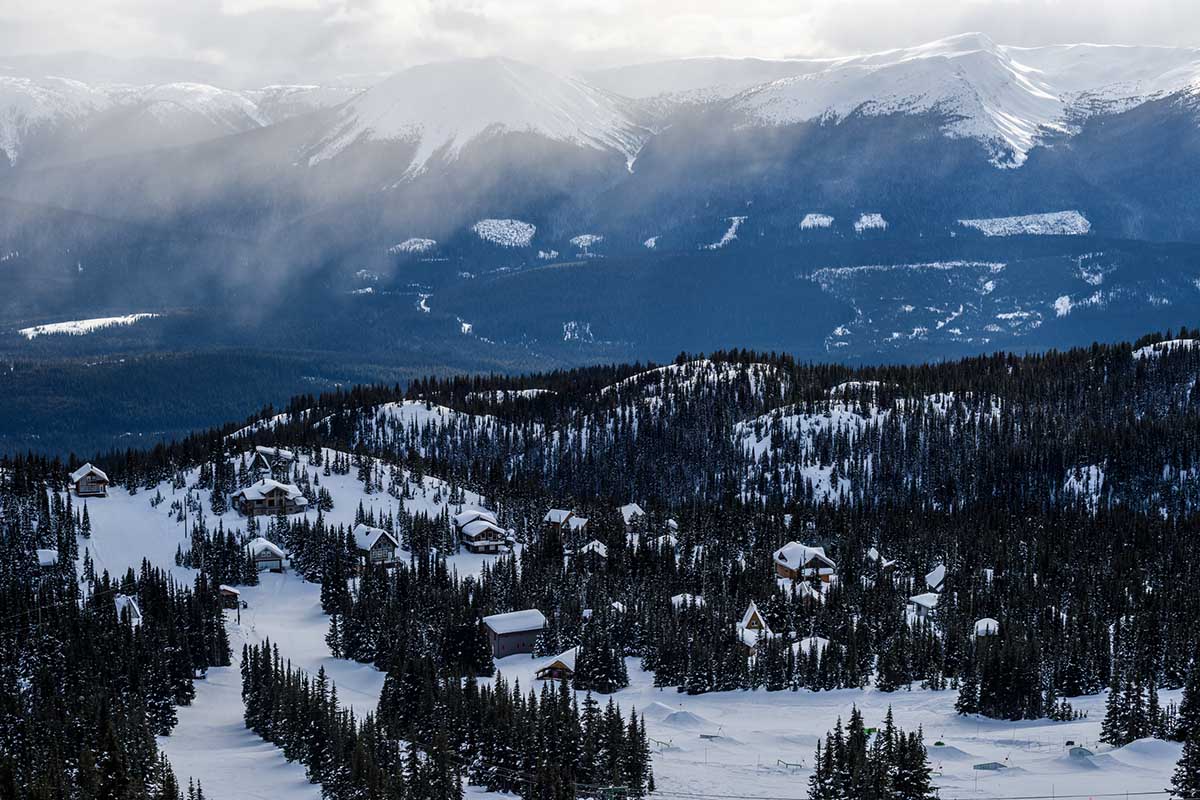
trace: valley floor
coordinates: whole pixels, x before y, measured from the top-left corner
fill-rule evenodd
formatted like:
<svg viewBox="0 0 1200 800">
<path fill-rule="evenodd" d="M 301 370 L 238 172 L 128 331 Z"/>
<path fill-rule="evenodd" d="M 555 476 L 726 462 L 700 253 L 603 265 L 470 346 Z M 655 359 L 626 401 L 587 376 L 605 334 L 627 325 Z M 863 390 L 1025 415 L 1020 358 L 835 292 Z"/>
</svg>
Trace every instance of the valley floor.
<svg viewBox="0 0 1200 800">
<path fill-rule="evenodd" d="M 879 725 L 890 705 L 899 727 L 923 729 L 941 798 L 1102 797 L 1140 794 L 1163 795 L 1180 752 L 1180 745 L 1145 739 L 1115 750 L 1097 742 L 1104 711 L 1104 695 L 1072 699 L 1075 709 L 1088 712 L 1088 718 L 1063 724 L 1043 720 L 1012 723 L 956 715 L 954 691 L 737 692 L 692 696 L 653 687 L 653 676 L 640 670 L 638 659 L 628 659 L 631 685 L 614 696 L 623 709 L 643 712 L 653 748 L 657 793 L 666 798 L 805 798 L 816 741 L 857 703 L 868 727 Z M 171 736 L 159 740 L 181 780 L 198 779 L 212 800 L 320 797 L 320 788 L 307 783 L 302 765 L 288 764 L 276 748 L 244 729 L 238 663 L 242 645 L 269 638 L 293 664 L 314 674 L 322 666 L 336 684 L 340 701 L 360 714 L 374 709 L 385 676 L 370 666 L 331 657 L 324 641 L 328 621 L 319 607 L 320 587 L 288 573 L 262 575 L 260 586 L 241 588 L 246 609 L 226 612 L 234 658 L 232 667 L 209 670 L 208 679 L 197 682 L 195 703 L 179 710 L 179 723 Z M 167 501 L 152 508 L 155 488 L 132 495 L 115 488 L 109 497 L 87 501 L 94 536 L 79 543 L 91 553 L 97 568 L 118 575 L 147 558 L 190 585 L 195 571 L 174 566 L 175 549 L 184 542 L 183 525 L 167 512 L 172 500 L 183 495 L 164 484 L 157 489 Z M 354 475 L 320 477 L 336 504 L 327 521 L 351 523 L 359 502 L 378 511 L 395 510 L 401 501 L 386 493 L 365 495 Z M 436 513 L 446 504 L 447 486 L 428 477 L 404 506 Z M 514 655 L 496 662 L 500 673 L 528 688 L 542 659 Z M 477 572 L 486 557 L 464 555 L 450 559 L 460 573 Z M 1070 757 L 1067 741 L 1086 747 L 1095 755 Z M 990 761 L 1006 766 L 1000 771 L 975 770 L 973 766 Z M 1163 692 L 1162 705 L 1179 702 L 1179 692 Z M 234 511 L 222 516 L 227 527 L 240 525 Z M 207 509 L 207 492 L 199 492 Z"/>
</svg>

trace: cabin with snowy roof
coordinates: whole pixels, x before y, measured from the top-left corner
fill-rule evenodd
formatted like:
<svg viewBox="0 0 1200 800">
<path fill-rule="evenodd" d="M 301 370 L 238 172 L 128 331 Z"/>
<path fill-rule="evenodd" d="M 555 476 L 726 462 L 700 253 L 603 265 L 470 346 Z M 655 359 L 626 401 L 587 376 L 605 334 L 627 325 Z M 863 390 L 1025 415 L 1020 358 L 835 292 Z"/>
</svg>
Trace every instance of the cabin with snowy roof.
<svg viewBox="0 0 1200 800">
<path fill-rule="evenodd" d="M 837 565 L 826 555 L 823 547 L 806 545 L 793 541 L 786 544 L 774 553 L 774 560 L 777 576 L 793 580 L 800 580 L 816 577 L 823 582 L 829 583 L 837 573 Z"/>
<path fill-rule="evenodd" d="M 280 480 L 288 479 L 292 467 L 296 460 L 295 453 L 290 450 L 274 447 L 259 445 L 255 449 L 250 468 L 258 479 L 269 478 Z"/>
<path fill-rule="evenodd" d="M 69 475 L 68 481 L 74 489 L 77 496 L 84 497 L 102 497 L 107 495 L 107 489 L 110 481 L 105 473 L 90 463 L 86 463 Z"/>
<path fill-rule="evenodd" d="M 453 516 L 453 523 L 461 546 L 470 552 L 492 554 L 511 550 L 510 534 L 499 526 L 496 516 L 492 512 L 481 509 L 467 509 Z"/>
<path fill-rule="evenodd" d="M 126 619 L 134 626 L 140 625 L 142 621 L 142 613 L 135 597 L 123 594 L 117 594 L 114 598 L 115 609 L 118 619 L 124 620 Z"/>
<path fill-rule="evenodd" d="M 232 497 L 233 506 L 245 516 L 300 513 L 308 509 L 308 501 L 299 488 L 292 484 L 285 484 L 269 478 L 264 478 L 254 484 L 238 491 Z"/>
<path fill-rule="evenodd" d="M 59 559 L 59 555 L 57 549 L 36 549 L 36 555 L 39 567 L 44 568 L 48 568 L 56 566 Z"/>
<path fill-rule="evenodd" d="M 574 676 L 577 653 L 579 648 L 575 647 L 568 650 L 549 660 L 535 672 L 536 680 L 572 680 Z"/>
<path fill-rule="evenodd" d="M 926 574 L 925 579 L 926 585 L 930 591 L 940 593 L 944 588 L 946 573 L 946 568 L 944 564 L 939 564 Z"/>
<path fill-rule="evenodd" d="M 501 658 L 515 654 L 532 653 L 537 640 L 547 623 L 546 619 L 539 609 L 528 609 L 487 616 L 483 618 L 482 623 L 488 635 L 494 657 Z"/>
<path fill-rule="evenodd" d="M 248 542 L 245 548 L 253 560 L 258 571 L 282 572 L 285 554 L 277 545 L 262 537 L 258 537 Z"/>
<path fill-rule="evenodd" d="M 759 644 L 773 637 L 773 633 L 755 602 L 751 601 L 737 627 L 737 632 L 739 639 L 746 656 L 756 655 Z"/>
<path fill-rule="evenodd" d="M 872 546 L 867 552 L 867 559 L 873 565 L 878 567 L 884 574 L 890 574 L 894 569 L 897 564 L 897 560 L 885 558 L 876 547 Z"/>
<path fill-rule="evenodd" d="M 931 592 L 927 592 L 910 597 L 908 603 L 910 609 L 913 617 L 917 620 L 925 620 L 933 611 L 937 607 L 940 597 L 937 593 Z"/>
<path fill-rule="evenodd" d="M 644 523 L 646 515 L 643 509 L 636 503 L 629 503 L 618 508 L 623 520 L 626 530 L 630 531 L 638 527 Z"/>
<path fill-rule="evenodd" d="M 228 609 L 237 609 L 241 604 L 240 591 L 235 587 L 225 584 L 221 584 L 218 591 L 219 595 L 219 599 L 222 607 Z"/>
<path fill-rule="evenodd" d="M 607 564 L 608 554 L 608 549 L 606 545 L 598 540 L 594 539 L 581 546 L 575 553 L 574 558 L 579 565 L 586 569 L 601 569 Z"/>
<path fill-rule="evenodd" d="M 565 534 L 570 530 L 569 522 L 574 514 L 569 510 L 552 508 L 548 510 L 543 519 L 544 526 L 549 529 L 557 529 L 560 533 Z"/>
<path fill-rule="evenodd" d="M 385 529 L 357 523 L 352 531 L 355 541 L 355 545 L 362 565 L 375 564 L 390 564 L 396 561 L 396 554 L 399 544 L 394 536 Z"/>
</svg>

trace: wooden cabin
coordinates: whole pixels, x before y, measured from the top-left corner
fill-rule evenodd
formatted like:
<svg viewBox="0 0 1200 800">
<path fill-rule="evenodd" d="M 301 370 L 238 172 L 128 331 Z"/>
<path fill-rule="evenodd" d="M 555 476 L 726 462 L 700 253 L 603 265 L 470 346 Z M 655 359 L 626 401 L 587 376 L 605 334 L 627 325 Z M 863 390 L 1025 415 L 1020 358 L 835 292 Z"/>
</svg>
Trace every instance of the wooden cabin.
<svg viewBox="0 0 1200 800">
<path fill-rule="evenodd" d="M 222 607 L 228 609 L 237 609 L 241 604 L 240 591 L 232 586 L 221 584 L 219 587 L 219 599 Z"/>
<path fill-rule="evenodd" d="M 257 537 L 246 544 L 246 549 L 252 558 L 258 571 L 282 572 L 284 568 L 285 553 L 276 545 L 263 537 Z"/>
<path fill-rule="evenodd" d="M 69 482 L 73 487 L 77 496 L 84 497 L 102 497 L 107 495 L 107 488 L 109 484 L 109 480 L 106 474 L 98 468 L 94 467 L 91 463 L 86 463 L 69 475 Z"/>
<path fill-rule="evenodd" d="M 536 680 L 572 680 L 574 676 L 576 659 L 578 648 L 576 647 L 564 652 L 550 660 L 536 671 L 535 676 Z"/>
<path fill-rule="evenodd" d="M 290 484 L 284 484 L 269 478 L 265 478 L 235 493 L 232 498 L 234 507 L 245 516 L 300 513 L 308 509 L 308 501 L 297 486 Z"/>
<path fill-rule="evenodd" d="M 544 527 L 556 529 L 563 535 L 567 534 L 570 529 L 570 521 L 573 516 L 573 512 L 565 509 L 552 509 L 548 510 L 543 519 Z"/>
<path fill-rule="evenodd" d="M 488 634 L 494 657 L 501 658 L 515 654 L 532 653 L 538 637 L 547 624 L 546 618 L 537 608 L 492 615 L 483 618 L 482 622 Z"/>
<path fill-rule="evenodd" d="M 373 564 L 390 564 L 395 562 L 396 554 L 399 544 L 393 535 L 384 529 L 360 523 L 354 527 L 353 532 L 356 546 L 362 565 Z"/>
<path fill-rule="evenodd" d="M 837 573 L 837 566 L 825 553 L 823 547 L 806 545 L 793 541 L 786 544 L 774 553 L 774 560 L 777 576 L 793 580 L 800 580 L 816 577 L 823 582 L 829 583 Z"/>
</svg>

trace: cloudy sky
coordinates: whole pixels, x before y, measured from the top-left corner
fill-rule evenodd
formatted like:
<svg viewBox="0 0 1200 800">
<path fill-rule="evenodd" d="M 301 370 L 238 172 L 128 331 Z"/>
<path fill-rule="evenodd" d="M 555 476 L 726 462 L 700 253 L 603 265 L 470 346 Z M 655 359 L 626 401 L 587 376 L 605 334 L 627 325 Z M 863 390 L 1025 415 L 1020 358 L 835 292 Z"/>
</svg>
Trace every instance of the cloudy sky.
<svg viewBox="0 0 1200 800">
<path fill-rule="evenodd" d="M 37 54 L 82 51 L 126 59 L 175 59 L 205 63 L 232 82 L 327 80 L 336 75 L 387 73 L 417 63 L 463 56 L 504 55 L 567 70 L 684 56 L 835 56 L 910 45 L 965 31 L 982 31 L 1001 43 L 1028 45 L 1071 42 L 1200 45 L 1200 1 L 1188 0 L 78 0 L 0 0 L 0 54 Z"/>
</svg>

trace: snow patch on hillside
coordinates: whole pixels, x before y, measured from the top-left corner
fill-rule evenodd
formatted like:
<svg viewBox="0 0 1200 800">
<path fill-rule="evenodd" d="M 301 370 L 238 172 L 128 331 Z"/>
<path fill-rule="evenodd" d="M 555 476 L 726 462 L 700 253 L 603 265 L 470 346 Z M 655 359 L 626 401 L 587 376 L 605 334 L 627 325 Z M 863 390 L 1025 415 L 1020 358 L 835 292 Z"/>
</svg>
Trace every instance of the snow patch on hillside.
<svg viewBox="0 0 1200 800">
<path fill-rule="evenodd" d="M 30 340 L 43 335 L 85 335 L 100 330 L 111 327 L 132 325 L 144 319 L 157 318 L 160 314 L 144 312 L 120 316 L 84 319 L 45 324 L 21 329 L 18 332 Z"/>
<path fill-rule="evenodd" d="M 388 250 L 388 254 L 417 254 L 426 252 L 434 248 L 437 244 L 436 240 L 418 237 L 412 237 L 392 246 Z"/>
<path fill-rule="evenodd" d="M 568 242 L 579 249 L 578 255 L 586 257 L 594 255 L 591 251 L 591 247 L 604 241 L 604 235 L 590 234 L 582 234 L 571 238 Z"/>
<path fill-rule="evenodd" d="M 747 216 L 732 216 L 725 219 L 730 223 L 720 240 L 701 246 L 701 249 L 715 250 L 723 248 L 727 246 L 737 238 L 737 233 L 740 227 L 748 218 Z"/>
<path fill-rule="evenodd" d="M 867 230 L 885 230 L 888 226 L 887 222 L 880 213 L 862 213 L 854 224 L 855 231 L 860 234 Z"/>
<path fill-rule="evenodd" d="M 650 249 L 656 249 L 658 241 L 660 237 L 656 235 L 648 238 L 642 243 L 645 248 Z"/>
<path fill-rule="evenodd" d="M 978 230 L 988 237 L 999 236 L 1032 235 L 1085 235 L 1091 230 L 1091 224 L 1080 212 L 1073 210 L 993 218 L 965 219 L 957 220 L 960 225 Z"/>
<path fill-rule="evenodd" d="M 834 217 L 826 214 L 818 213 L 807 213 L 800 223 L 799 227 L 803 230 L 821 229 L 830 228 L 834 221 Z"/>
<path fill-rule="evenodd" d="M 1132 356 L 1135 360 L 1152 359 L 1173 351 L 1193 349 L 1200 345 L 1200 341 L 1193 339 L 1174 339 L 1156 343 L 1139 348 L 1133 351 Z"/>
<path fill-rule="evenodd" d="M 571 320 L 563 323 L 562 329 L 563 333 L 563 341 L 575 341 L 589 343 L 594 342 L 594 336 L 591 329 L 590 322 L 583 322 Z"/>
<path fill-rule="evenodd" d="M 528 247 L 536 231 L 536 226 L 530 223 L 514 219 L 497 219 L 490 218 L 481 220 L 472 225 L 472 231 L 481 239 L 505 247 Z"/>
</svg>

